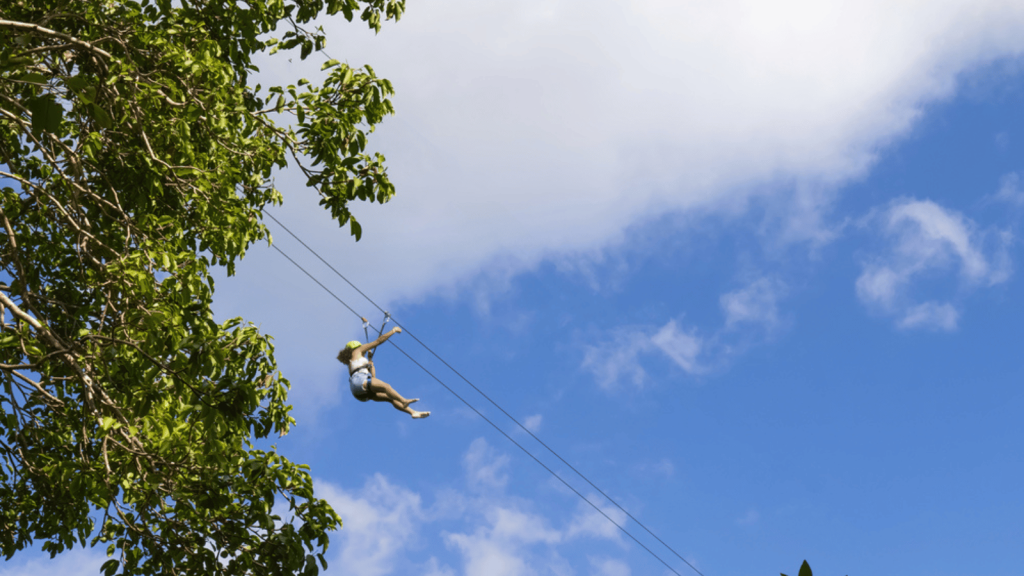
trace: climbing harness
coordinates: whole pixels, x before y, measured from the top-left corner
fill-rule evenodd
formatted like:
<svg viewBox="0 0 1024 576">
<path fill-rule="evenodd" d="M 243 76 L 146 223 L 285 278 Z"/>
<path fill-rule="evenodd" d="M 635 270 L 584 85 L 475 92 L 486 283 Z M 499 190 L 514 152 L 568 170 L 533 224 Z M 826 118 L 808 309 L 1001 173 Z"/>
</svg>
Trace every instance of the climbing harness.
<svg viewBox="0 0 1024 576">
<path fill-rule="evenodd" d="M 384 333 L 384 329 L 391 319 L 391 315 L 388 311 L 384 311 L 384 319 L 380 329 L 378 331 L 378 337 Z M 370 339 L 368 333 L 370 325 L 368 320 L 364 317 L 361 318 L 367 343 Z M 373 349 L 368 351 L 366 355 L 368 360 L 372 360 L 377 349 Z"/>
</svg>

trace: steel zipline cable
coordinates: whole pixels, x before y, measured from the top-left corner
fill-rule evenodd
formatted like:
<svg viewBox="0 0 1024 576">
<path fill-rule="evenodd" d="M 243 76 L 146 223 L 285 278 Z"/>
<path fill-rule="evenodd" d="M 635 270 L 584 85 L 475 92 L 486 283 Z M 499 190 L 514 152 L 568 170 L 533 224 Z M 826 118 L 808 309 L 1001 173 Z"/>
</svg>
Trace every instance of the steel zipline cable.
<svg viewBox="0 0 1024 576">
<path fill-rule="evenodd" d="M 629 512 L 610 496 L 521 423 L 467 378 L 400 323 L 392 317 L 392 321 L 416 342 L 482 396 L 503 414 L 553 455 L 634 522 L 700 576 L 706 576 Z M 606 513 L 471 404 L 399 346 L 389 341 L 396 349 L 504 436 L 511 442 L 619 529 L 676 575 L 681 576 L 674 568 L 640 541 Z M 365 293 L 268 211 L 263 213 L 284 230 L 352 288 L 382 313 L 390 315 Z M 272 244 L 273 248 L 358 318 L 364 320 L 359 313 L 276 245 Z"/>
</svg>

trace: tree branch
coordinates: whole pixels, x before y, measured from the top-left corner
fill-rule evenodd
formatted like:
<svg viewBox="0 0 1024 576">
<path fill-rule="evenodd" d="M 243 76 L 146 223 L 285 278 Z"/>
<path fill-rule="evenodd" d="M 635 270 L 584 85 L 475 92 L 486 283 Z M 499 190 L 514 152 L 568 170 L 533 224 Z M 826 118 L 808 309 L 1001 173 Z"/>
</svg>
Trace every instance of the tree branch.
<svg viewBox="0 0 1024 576">
<path fill-rule="evenodd" d="M 0 19 L 0 28 L 4 28 L 34 32 L 48 36 L 61 39 L 74 45 L 88 50 L 107 59 L 113 59 L 112 55 L 104 50 L 90 43 L 60 32 L 34 24 L 8 20 L 4 19 Z"/>
<path fill-rule="evenodd" d="M 10 370 L 11 373 L 30 385 L 38 391 L 52 403 L 60 407 L 64 407 L 64 402 L 50 394 L 50 393 L 43 388 L 41 384 L 30 379 L 15 370 Z"/>
<path fill-rule="evenodd" d="M 0 302 L 11 311 L 12 314 L 25 321 L 38 330 L 43 330 L 43 325 L 38 320 L 23 311 L 0 290 Z"/>
</svg>

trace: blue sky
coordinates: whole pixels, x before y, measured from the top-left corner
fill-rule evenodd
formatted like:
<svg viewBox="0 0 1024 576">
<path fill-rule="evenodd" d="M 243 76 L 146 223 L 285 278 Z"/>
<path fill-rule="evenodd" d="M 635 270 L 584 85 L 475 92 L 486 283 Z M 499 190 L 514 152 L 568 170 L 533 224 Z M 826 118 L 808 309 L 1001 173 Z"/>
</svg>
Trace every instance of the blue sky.
<svg viewBox="0 0 1024 576">
<path fill-rule="evenodd" d="M 1022 333 L 1024 322 L 1020 232 L 1024 210 L 1024 7 L 1014 2 L 663 2 L 422 0 L 410 2 L 407 16 L 375 37 L 332 20 L 331 56 L 371 65 L 396 85 L 396 111 L 370 141 L 386 154 L 398 192 L 391 204 L 354 206 L 365 230 L 360 243 L 333 225 L 295 174 L 278 176 L 287 204 L 273 213 L 454 366 L 708 576 L 793 573 L 806 558 L 818 574 L 1011 575 L 1024 563 Z M 342 515 L 346 527 L 332 539 L 329 574 L 475 576 L 665 574 L 669 572 L 390 346 L 377 356 L 378 375 L 433 414 L 418 422 L 386 406 L 360 404 L 349 395 L 336 349 L 363 334 L 359 321 L 272 250 L 258 246 L 231 277 L 218 280 L 217 314 L 245 317 L 273 335 L 300 425 L 277 446 L 294 461 L 311 464 L 319 491 Z M 404 334 L 393 339 L 588 497 L 596 493 Z M 271 222 L 277 244 L 376 324 L 381 315 Z M 319 62 L 264 65 L 267 82 L 317 75 Z M 56 560 L 66 570 L 92 574 L 104 558 L 87 550 Z M 52 571 L 50 562 L 22 555 L 0 573 L 24 576 Z M 629 521 L 624 526 L 682 574 L 694 573 Z"/>
</svg>

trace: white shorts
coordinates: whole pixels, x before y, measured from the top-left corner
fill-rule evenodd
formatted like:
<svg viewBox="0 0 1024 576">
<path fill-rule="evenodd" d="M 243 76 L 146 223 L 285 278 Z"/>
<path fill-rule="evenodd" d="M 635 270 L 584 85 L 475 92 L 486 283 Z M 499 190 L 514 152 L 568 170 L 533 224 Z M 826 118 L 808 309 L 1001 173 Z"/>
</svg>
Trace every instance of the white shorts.
<svg viewBox="0 0 1024 576">
<path fill-rule="evenodd" d="M 365 401 L 369 399 L 369 383 L 372 378 L 368 370 L 361 369 L 350 375 L 349 384 L 350 382 L 350 390 L 354 397 L 361 401 Z"/>
</svg>

